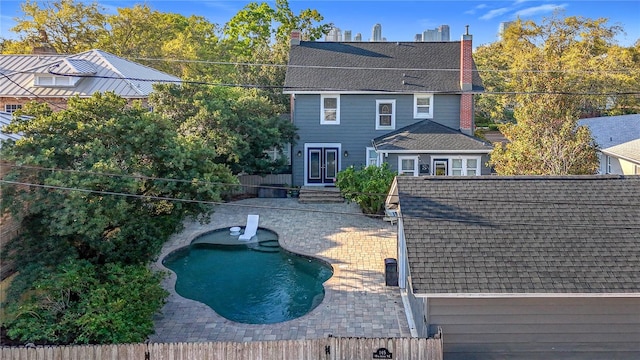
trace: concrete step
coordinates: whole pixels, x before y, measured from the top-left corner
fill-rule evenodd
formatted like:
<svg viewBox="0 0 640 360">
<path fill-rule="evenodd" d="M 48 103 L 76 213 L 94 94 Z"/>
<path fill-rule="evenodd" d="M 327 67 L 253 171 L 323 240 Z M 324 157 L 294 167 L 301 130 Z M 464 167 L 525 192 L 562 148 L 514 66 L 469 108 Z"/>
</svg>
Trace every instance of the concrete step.
<svg viewBox="0 0 640 360">
<path fill-rule="evenodd" d="M 301 187 L 299 197 L 299 202 L 304 203 L 339 203 L 344 202 L 344 198 L 341 195 L 339 189 L 332 187 Z"/>
</svg>

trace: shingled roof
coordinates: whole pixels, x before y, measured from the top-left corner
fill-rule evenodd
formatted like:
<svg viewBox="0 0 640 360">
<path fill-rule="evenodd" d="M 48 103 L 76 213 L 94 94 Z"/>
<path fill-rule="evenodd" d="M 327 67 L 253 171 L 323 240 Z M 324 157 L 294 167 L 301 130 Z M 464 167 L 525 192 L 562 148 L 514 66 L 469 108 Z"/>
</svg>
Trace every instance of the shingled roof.
<svg viewBox="0 0 640 360">
<path fill-rule="evenodd" d="M 482 153 L 488 153 L 493 149 L 492 146 L 477 138 L 469 136 L 445 126 L 429 120 L 423 120 L 414 124 L 407 126 L 385 135 L 378 137 L 373 140 L 376 150 L 383 151 L 391 151 L 418 150 L 426 152 L 445 152 L 449 151 L 456 152 L 472 151 Z"/>
<path fill-rule="evenodd" d="M 293 45 L 290 50 L 289 59 L 285 82 L 285 93 L 333 91 L 428 93 L 461 93 L 460 84 L 460 59 L 461 45 L 459 41 L 449 42 L 302 42 L 298 45 Z M 473 67 L 473 92 L 483 91 L 482 83 L 474 62 Z"/>
<path fill-rule="evenodd" d="M 397 177 L 397 187 L 414 294 L 521 294 L 528 293 L 545 294 L 562 293 L 585 294 L 640 293 L 640 177 L 607 176 L 535 177 Z"/>
</svg>

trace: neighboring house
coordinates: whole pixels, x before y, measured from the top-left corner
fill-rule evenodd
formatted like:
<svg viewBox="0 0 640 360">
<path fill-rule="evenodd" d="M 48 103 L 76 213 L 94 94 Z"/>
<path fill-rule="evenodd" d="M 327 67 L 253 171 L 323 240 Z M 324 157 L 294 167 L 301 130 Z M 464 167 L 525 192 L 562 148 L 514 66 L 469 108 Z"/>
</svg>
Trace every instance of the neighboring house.
<svg viewBox="0 0 640 360">
<path fill-rule="evenodd" d="M 493 147 L 474 136 L 474 110 L 473 95 L 484 91 L 472 57 L 472 36 L 467 34 L 458 42 L 307 42 L 298 40 L 298 33 L 293 33 L 284 93 L 291 95 L 292 121 L 298 129 L 298 140 L 292 151 L 292 180 L 294 185 L 333 185 L 338 172 L 350 166 L 380 165 L 384 162 L 400 174 L 477 175 L 491 173 L 485 164 Z"/>
<path fill-rule="evenodd" d="M 602 155 L 605 157 L 605 168 L 608 173 L 612 174 L 635 175 L 640 175 L 640 138 L 601 150 Z"/>
<path fill-rule="evenodd" d="M 640 114 L 601 117 L 584 119 L 579 120 L 578 124 L 589 128 L 598 147 L 598 155 L 600 163 L 599 170 L 599 174 L 609 174 L 640 175 L 640 149 L 638 149 L 640 142 Z"/>
<path fill-rule="evenodd" d="M 93 93 L 111 91 L 130 101 L 139 100 L 145 102 L 151 92 L 153 83 L 172 82 L 181 82 L 179 78 L 140 64 L 119 57 L 103 51 L 96 49 L 72 55 L 46 54 L 32 55 L 0 55 L 0 111 L 12 112 L 20 108 L 26 103 L 33 100 L 46 102 L 55 108 L 65 108 L 68 99 L 73 96 L 90 97 Z"/>
<path fill-rule="evenodd" d="M 592 175 L 594 176 L 536 177 L 396 177 L 386 202 L 398 204 L 398 264 L 399 282 L 413 336 L 427 337 L 442 328 L 446 359 L 494 359 L 498 358 L 537 359 L 640 359 L 640 194 L 640 177 Z"/>
</svg>

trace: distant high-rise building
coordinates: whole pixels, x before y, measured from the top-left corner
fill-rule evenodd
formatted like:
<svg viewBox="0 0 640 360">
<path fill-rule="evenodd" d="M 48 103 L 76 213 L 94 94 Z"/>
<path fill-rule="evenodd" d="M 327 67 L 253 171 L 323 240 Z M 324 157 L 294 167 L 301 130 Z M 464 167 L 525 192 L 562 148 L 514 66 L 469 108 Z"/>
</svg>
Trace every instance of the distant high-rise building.
<svg viewBox="0 0 640 360">
<path fill-rule="evenodd" d="M 425 30 L 422 35 L 422 42 L 433 42 L 446 41 L 450 41 L 450 29 L 448 25 L 442 25 L 435 29 Z"/>
<path fill-rule="evenodd" d="M 342 34 L 340 29 L 336 27 L 332 27 L 329 31 L 325 36 L 325 41 L 336 42 L 342 41 Z"/>
<path fill-rule="evenodd" d="M 502 40 L 504 32 L 508 27 L 514 23 L 513 21 L 508 21 L 506 22 L 501 22 L 499 25 L 498 33 L 498 37 L 501 41 Z"/>
<path fill-rule="evenodd" d="M 448 25 L 442 25 L 438 28 L 440 35 L 440 41 L 450 41 L 450 29 Z"/>
<path fill-rule="evenodd" d="M 363 41 L 362 40 L 362 34 L 360 33 L 356 33 L 355 38 L 354 36 L 354 41 L 359 42 Z"/>
<path fill-rule="evenodd" d="M 382 41 L 382 31 L 381 24 L 375 24 L 373 27 L 372 32 L 371 42 L 377 42 Z"/>
<path fill-rule="evenodd" d="M 439 35 L 437 29 L 433 29 L 435 30 L 425 30 L 422 35 L 422 41 L 427 42 L 432 42 L 439 41 Z"/>
<path fill-rule="evenodd" d="M 422 42 L 422 35 L 423 34 L 419 33 L 415 35 L 414 40 L 416 42 Z"/>
<path fill-rule="evenodd" d="M 352 31 L 350 30 L 345 30 L 343 36 L 343 40 L 346 42 L 348 42 L 352 41 Z"/>
</svg>

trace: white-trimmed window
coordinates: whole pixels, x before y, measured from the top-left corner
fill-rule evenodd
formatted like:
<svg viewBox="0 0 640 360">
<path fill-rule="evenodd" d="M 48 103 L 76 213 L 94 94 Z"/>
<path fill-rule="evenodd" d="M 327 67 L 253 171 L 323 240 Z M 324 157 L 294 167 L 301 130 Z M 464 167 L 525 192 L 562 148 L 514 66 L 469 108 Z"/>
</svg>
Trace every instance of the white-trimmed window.
<svg viewBox="0 0 640 360">
<path fill-rule="evenodd" d="M 34 79 L 34 86 L 51 87 L 70 87 L 75 85 L 78 78 L 69 76 L 40 75 L 36 75 Z"/>
<path fill-rule="evenodd" d="M 321 95 L 321 116 L 320 123 L 330 125 L 336 125 L 340 124 L 340 96 L 336 94 L 334 95 Z"/>
<path fill-rule="evenodd" d="M 480 159 L 476 157 L 457 157 L 451 159 L 451 164 L 450 175 L 455 176 L 475 176 L 481 174 L 480 165 Z"/>
<path fill-rule="evenodd" d="M 376 100 L 376 130 L 386 130 L 395 129 L 395 100 L 382 99 L 384 100 Z"/>
<path fill-rule="evenodd" d="M 606 158 L 606 174 L 612 174 L 612 164 L 611 157 L 607 155 Z"/>
<path fill-rule="evenodd" d="M 433 94 L 414 94 L 414 119 L 424 119 L 433 118 Z"/>
<path fill-rule="evenodd" d="M 20 104 L 5 104 L 5 112 L 12 113 L 16 111 L 17 110 L 22 108 L 22 105 Z"/>
<path fill-rule="evenodd" d="M 374 148 L 372 147 L 367 147 L 366 150 L 366 166 L 379 166 L 378 159 L 378 155 Z"/>
<path fill-rule="evenodd" d="M 401 175 L 418 176 L 419 172 L 419 161 L 418 156 L 398 156 L 398 174 Z"/>
</svg>

